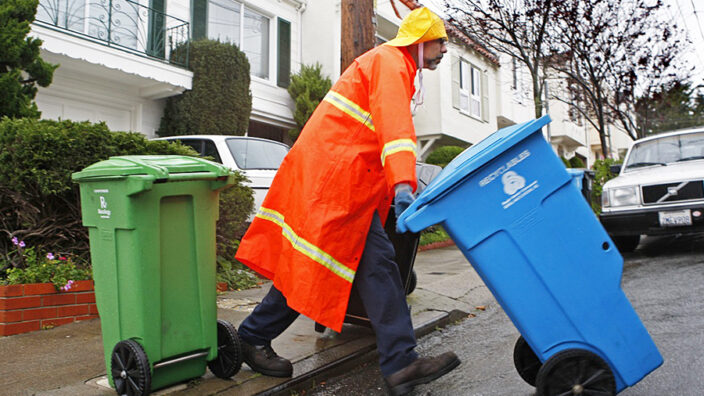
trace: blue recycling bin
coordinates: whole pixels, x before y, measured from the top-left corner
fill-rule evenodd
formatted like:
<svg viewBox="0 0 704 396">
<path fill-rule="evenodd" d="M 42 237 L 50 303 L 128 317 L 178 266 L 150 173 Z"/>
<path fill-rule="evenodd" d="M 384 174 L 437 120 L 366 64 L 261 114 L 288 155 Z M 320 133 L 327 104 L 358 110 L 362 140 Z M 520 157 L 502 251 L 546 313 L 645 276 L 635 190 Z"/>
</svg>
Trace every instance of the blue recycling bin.
<svg viewBox="0 0 704 396">
<path fill-rule="evenodd" d="M 598 378 L 605 390 L 612 389 L 614 394 L 636 383 L 662 364 L 663 359 L 644 326 L 620 287 L 623 259 L 576 186 L 573 179 L 541 133 L 541 128 L 551 121 L 549 116 L 501 129 L 463 152 L 450 163 L 398 219 L 399 230 L 417 232 L 440 222 L 469 261 L 522 335 L 513 353 L 516 366 L 522 378 L 536 387 L 539 395 L 558 394 L 557 383 L 560 369 L 568 374 L 585 366 L 595 374 L 613 374 Z M 573 386 L 588 386 L 575 377 Z"/>
</svg>

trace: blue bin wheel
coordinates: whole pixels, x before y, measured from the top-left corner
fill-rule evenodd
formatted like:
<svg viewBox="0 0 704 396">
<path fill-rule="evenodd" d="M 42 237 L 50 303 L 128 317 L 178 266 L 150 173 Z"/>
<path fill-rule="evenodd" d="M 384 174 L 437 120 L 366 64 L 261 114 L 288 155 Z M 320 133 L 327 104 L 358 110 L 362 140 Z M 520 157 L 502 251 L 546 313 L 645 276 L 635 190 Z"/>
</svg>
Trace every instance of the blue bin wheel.
<svg viewBox="0 0 704 396">
<path fill-rule="evenodd" d="M 227 379 L 235 375 L 240 369 L 242 364 L 243 358 L 241 342 L 235 327 L 230 323 L 224 320 L 217 320 L 217 342 L 218 352 L 216 358 L 208 363 L 208 367 L 213 374 L 220 378 Z"/>
<path fill-rule="evenodd" d="M 111 358 L 111 372 L 116 390 L 118 395 L 137 396 L 143 396 L 150 394 L 151 380 L 151 375 L 149 362 L 146 354 L 140 344 L 133 340 L 124 340 L 117 343 L 113 350 Z"/>
<path fill-rule="evenodd" d="M 515 367 L 518 373 L 523 380 L 532 386 L 536 386 L 536 380 L 539 370 L 543 366 L 541 362 L 527 342 L 521 335 L 517 340 L 515 344 L 513 358 Z"/>
<path fill-rule="evenodd" d="M 600 357 L 592 352 L 580 349 L 569 349 L 560 352 L 549 358 L 539 370 L 536 381 L 536 396 L 576 395 L 585 396 L 610 395 L 616 395 L 616 384 L 614 376 L 608 364 Z"/>
</svg>

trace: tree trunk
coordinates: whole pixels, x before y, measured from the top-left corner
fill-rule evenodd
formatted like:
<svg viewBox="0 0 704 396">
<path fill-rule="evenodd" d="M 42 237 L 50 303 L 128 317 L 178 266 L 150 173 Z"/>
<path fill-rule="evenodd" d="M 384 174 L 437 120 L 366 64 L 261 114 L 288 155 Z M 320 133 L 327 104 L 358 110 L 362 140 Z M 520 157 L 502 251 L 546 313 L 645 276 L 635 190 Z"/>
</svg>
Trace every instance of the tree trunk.
<svg viewBox="0 0 704 396">
<path fill-rule="evenodd" d="M 533 96 L 534 104 L 535 118 L 541 118 L 543 110 L 542 91 L 540 88 L 540 84 L 538 75 L 532 76 L 533 88 Z"/>
<path fill-rule="evenodd" d="M 375 43 L 374 8 L 374 0 L 342 0 L 341 7 L 341 70 L 345 70 L 350 65 L 354 59 L 363 53 L 374 47 Z"/>
</svg>

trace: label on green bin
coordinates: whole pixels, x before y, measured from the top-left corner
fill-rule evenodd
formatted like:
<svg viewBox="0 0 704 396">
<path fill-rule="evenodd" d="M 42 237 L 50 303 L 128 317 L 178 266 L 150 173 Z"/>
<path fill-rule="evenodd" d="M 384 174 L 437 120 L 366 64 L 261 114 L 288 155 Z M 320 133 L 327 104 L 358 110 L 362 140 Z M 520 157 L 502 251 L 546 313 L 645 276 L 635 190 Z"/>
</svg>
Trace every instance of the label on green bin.
<svg viewBox="0 0 704 396">
<path fill-rule="evenodd" d="M 111 211 L 108 207 L 108 203 L 105 194 L 109 193 L 109 189 L 97 189 L 92 192 L 99 194 L 99 203 L 98 214 L 100 218 L 107 219 L 111 218 Z"/>
</svg>

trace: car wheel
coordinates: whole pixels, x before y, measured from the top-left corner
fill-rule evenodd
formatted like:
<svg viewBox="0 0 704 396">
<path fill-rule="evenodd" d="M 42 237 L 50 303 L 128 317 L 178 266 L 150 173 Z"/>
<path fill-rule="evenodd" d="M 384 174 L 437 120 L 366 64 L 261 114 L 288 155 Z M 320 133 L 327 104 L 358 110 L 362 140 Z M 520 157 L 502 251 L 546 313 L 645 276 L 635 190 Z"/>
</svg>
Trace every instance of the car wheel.
<svg viewBox="0 0 704 396">
<path fill-rule="evenodd" d="M 634 251 L 638 245 L 640 241 L 640 235 L 622 235 L 620 236 L 612 236 L 612 239 L 616 245 L 616 246 L 621 253 L 629 253 Z"/>
</svg>

